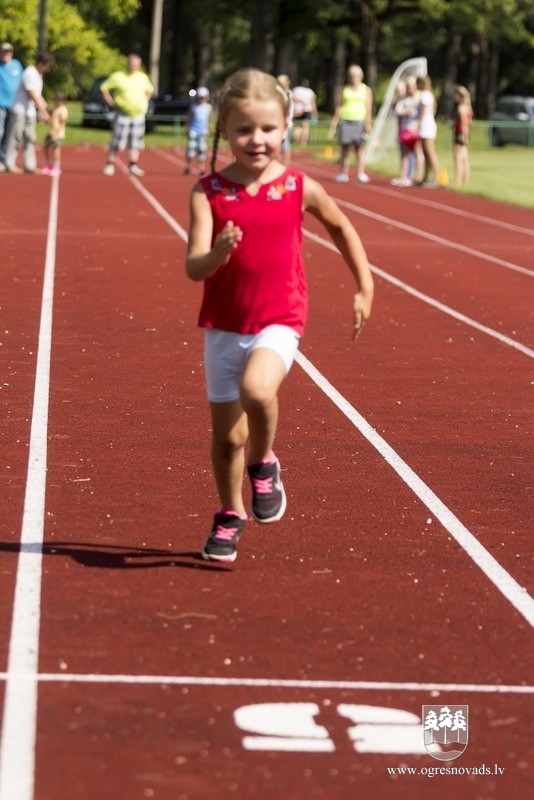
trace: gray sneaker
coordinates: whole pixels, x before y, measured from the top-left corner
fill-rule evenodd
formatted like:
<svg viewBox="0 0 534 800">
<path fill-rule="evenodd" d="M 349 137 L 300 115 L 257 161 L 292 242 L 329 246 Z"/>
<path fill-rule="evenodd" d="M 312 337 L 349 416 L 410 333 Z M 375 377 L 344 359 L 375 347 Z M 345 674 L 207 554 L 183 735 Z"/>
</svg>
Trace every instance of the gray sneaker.
<svg viewBox="0 0 534 800">
<path fill-rule="evenodd" d="M 206 560 L 225 562 L 231 562 L 235 560 L 237 556 L 237 544 L 243 532 L 246 520 L 232 514 L 224 514 L 219 512 L 215 514 L 212 529 L 202 552 L 202 557 Z"/>
<path fill-rule="evenodd" d="M 252 488 L 252 515 L 259 523 L 268 523 L 280 520 L 285 512 L 287 503 L 284 489 L 281 478 L 280 464 L 277 458 L 273 463 L 267 464 L 262 463 L 248 466 L 247 468 Z"/>
</svg>

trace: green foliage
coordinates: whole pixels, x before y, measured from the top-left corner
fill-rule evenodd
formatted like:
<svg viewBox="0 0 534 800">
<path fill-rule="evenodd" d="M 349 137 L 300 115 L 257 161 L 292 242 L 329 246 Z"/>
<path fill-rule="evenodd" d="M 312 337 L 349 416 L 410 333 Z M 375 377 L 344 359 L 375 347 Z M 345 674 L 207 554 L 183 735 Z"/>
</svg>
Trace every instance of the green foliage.
<svg viewBox="0 0 534 800">
<path fill-rule="evenodd" d="M 60 88 L 70 97 L 76 97 L 88 90 L 97 76 L 109 74 L 113 70 L 124 64 L 124 57 L 106 45 L 104 33 L 88 25 L 70 4 L 59 0 L 49 0 L 49 9 L 48 34 L 49 46 L 56 58 L 56 66 L 46 80 L 47 91 L 52 92 Z"/>
<path fill-rule="evenodd" d="M 47 47 L 56 57 L 56 66 L 47 76 L 45 83 L 45 96 L 49 97 L 59 89 L 72 98 L 80 97 L 92 84 L 96 77 L 107 74 L 124 64 L 124 56 L 107 43 L 107 33 L 93 22 L 96 18 L 108 22 L 113 21 L 123 23 L 139 10 L 140 0 L 92 0 L 88 2 L 69 2 L 65 0 L 48 0 L 47 28 Z M 10 0 L 0 0 L 0 41 L 7 40 L 13 43 L 16 56 L 25 66 L 35 61 L 38 39 L 38 25 L 39 5 L 38 0 L 20 0 L 15 4 Z M 88 9 L 89 18 L 85 18 L 80 12 L 84 6 Z"/>
<path fill-rule="evenodd" d="M 141 0 L 67 0 L 68 4 L 76 8 L 80 16 L 86 21 L 97 25 L 103 27 L 110 23 L 116 23 L 123 24 L 132 18 L 140 8 L 141 4 Z"/>
<path fill-rule="evenodd" d="M 0 0 L 0 41 L 10 41 L 16 49 L 15 56 L 24 63 L 29 58 L 33 58 L 37 45 L 37 38 L 38 8 L 36 0 L 20 0 L 16 4 L 9 0 Z"/>
<path fill-rule="evenodd" d="M 340 60 L 357 59 L 366 66 L 366 44 L 371 30 L 376 36 L 376 60 L 382 73 L 389 75 L 400 62 L 415 55 L 425 55 L 437 84 L 443 73 L 444 55 L 454 33 L 459 37 L 458 78 L 462 83 L 473 79 L 475 71 L 471 69 L 473 54 L 489 44 L 499 56 L 498 90 L 534 95 L 534 3 L 530 0 L 356 0 L 240 0 L 165 0 L 164 16 L 167 21 L 176 19 L 185 27 L 164 29 L 163 71 L 169 86 L 181 88 L 197 80 L 210 80 L 214 86 L 232 70 L 251 62 L 250 42 L 252 34 L 268 43 L 264 53 L 277 53 L 282 47 L 293 71 L 311 78 L 321 100 L 332 95 L 331 79 L 335 61 L 338 75 Z M 57 67 L 46 76 L 47 91 L 62 89 L 72 98 L 81 96 L 96 78 L 124 63 L 124 53 L 137 48 L 147 57 L 153 0 L 48 0 L 48 47 L 57 56 Z M 0 39 L 14 42 L 17 57 L 25 64 L 32 63 L 37 50 L 39 0 L 0 0 Z M 258 28 L 258 15 L 268 25 L 268 29 Z M 263 68 L 276 70 L 276 58 Z M 481 70 L 488 70 L 488 62 L 479 58 Z"/>
</svg>

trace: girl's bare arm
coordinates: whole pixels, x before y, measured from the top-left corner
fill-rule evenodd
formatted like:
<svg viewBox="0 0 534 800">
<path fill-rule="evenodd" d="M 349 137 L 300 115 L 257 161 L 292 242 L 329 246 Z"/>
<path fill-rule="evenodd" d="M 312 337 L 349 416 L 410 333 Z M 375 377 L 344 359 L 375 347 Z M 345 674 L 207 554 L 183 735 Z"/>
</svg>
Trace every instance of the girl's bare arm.
<svg viewBox="0 0 534 800">
<path fill-rule="evenodd" d="M 197 184 L 193 190 L 190 205 L 190 224 L 186 263 L 186 272 L 191 279 L 197 281 L 203 280 L 213 275 L 220 266 L 228 262 L 233 249 L 243 237 L 241 229 L 228 222 L 212 244 L 213 230 L 213 219 L 208 199 L 201 184 Z"/>
<path fill-rule="evenodd" d="M 306 176 L 304 184 L 304 208 L 316 217 L 324 226 L 349 268 L 355 279 L 358 288 L 354 298 L 353 308 L 354 318 L 354 338 L 360 333 L 363 325 L 370 315 L 374 292 L 374 282 L 369 266 L 366 253 L 360 238 L 352 224 L 320 184 Z"/>
</svg>

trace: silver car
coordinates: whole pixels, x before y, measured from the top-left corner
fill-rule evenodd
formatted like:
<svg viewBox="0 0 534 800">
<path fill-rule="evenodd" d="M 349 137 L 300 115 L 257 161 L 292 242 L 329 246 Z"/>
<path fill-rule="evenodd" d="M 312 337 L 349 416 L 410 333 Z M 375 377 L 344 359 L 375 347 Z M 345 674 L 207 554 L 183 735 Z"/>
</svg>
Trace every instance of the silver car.
<svg viewBox="0 0 534 800">
<path fill-rule="evenodd" d="M 495 110 L 490 116 L 490 121 L 488 127 L 489 144 L 494 147 L 501 147 L 507 144 L 516 144 L 534 147 L 534 97 L 504 96 L 498 99 Z"/>
</svg>

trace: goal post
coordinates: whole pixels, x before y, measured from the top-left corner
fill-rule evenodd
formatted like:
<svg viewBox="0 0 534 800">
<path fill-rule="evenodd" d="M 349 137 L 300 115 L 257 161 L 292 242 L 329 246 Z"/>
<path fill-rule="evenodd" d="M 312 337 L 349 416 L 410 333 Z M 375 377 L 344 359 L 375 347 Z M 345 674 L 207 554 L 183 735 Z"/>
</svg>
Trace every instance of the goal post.
<svg viewBox="0 0 534 800">
<path fill-rule="evenodd" d="M 423 76 L 427 74 L 427 59 L 423 57 L 414 57 L 403 62 L 397 67 L 390 80 L 381 106 L 377 115 L 367 143 L 365 158 L 367 165 L 378 161 L 397 144 L 398 123 L 393 108 L 396 88 L 399 81 L 404 81 L 411 76 Z"/>
</svg>

